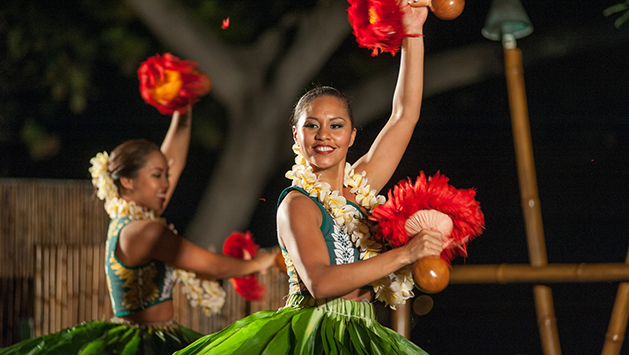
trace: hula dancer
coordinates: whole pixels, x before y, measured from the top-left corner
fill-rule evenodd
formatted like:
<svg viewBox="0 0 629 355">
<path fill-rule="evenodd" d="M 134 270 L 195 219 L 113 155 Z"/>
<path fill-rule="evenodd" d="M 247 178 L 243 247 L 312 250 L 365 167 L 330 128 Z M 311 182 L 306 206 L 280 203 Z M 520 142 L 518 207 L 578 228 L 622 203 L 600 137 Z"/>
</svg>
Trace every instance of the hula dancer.
<svg viewBox="0 0 629 355">
<path fill-rule="evenodd" d="M 280 196 L 277 215 L 278 240 L 288 269 L 290 292 L 286 306 L 277 311 L 262 311 L 238 321 L 221 331 L 198 340 L 176 355 L 205 354 L 426 354 L 419 347 L 376 321 L 372 301 L 380 300 L 393 307 L 413 296 L 412 263 L 425 256 L 439 256 L 443 249 L 441 232 L 426 229 L 418 233 L 405 245 L 388 251 L 373 239 L 374 223 L 368 219 L 371 210 L 386 200 L 377 193 L 387 184 L 402 158 L 419 117 L 423 87 L 423 67 L 424 47 L 422 31 L 427 12 L 426 7 L 412 8 L 404 1 L 400 5 L 404 18 L 406 38 L 402 39 L 401 66 L 390 118 L 373 143 L 368 153 L 352 164 L 346 162 L 347 153 L 357 135 L 348 98 L 334 88 L 318 87 L 306 93 L 295 106 L 292 121 L 296 165 L 286 175 L 293 183 Z"/>
<path fill-rule="evenodd" d="M 144 139 L 126 141 L 109 153 L 104 152 L 91 159 L 92 166 L 90 170 L 99 198 L 105 201 L 105 208 L 111 218 L 107 239 L 105 270 L 115 317 L 110 321 L 90 321 L 55 333 L 24 341 L 0 350 L 0 354 L 171 354 L 203 336 L 173 321 L 174 309 L 172 299 L 172 288 L 177 281 L 183 282 L 183 289 L 193 304 L 203 308 L 207 315 L 219 312 L 225 300 L 225 292 L 218 283 L 207 279 L 220 279 L 257 273 L 275 264 L 275 255 L 259 252 L 249 261 L 214 253 L 195 245 L 181 237 L 160 217 L 170 200 L 186 162 L 191 130 L 190 106 L 186 115 L 180 115 L 181 108 L 174 111 L 169 129 L 161 147 Z M 201 280 L 195 277 L 195 272 L 206 278 Z"/>
</svg>

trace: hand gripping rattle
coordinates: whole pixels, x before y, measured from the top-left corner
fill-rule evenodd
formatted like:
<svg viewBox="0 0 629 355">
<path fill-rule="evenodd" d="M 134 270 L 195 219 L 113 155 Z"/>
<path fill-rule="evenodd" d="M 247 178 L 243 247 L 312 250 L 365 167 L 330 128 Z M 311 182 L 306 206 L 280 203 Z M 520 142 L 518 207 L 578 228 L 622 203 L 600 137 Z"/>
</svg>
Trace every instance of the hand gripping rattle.
<svg viewBox="0 0 629 355">
<path fill-rule="evenodd" d="M 479 204 L 474 198 L 476 193 L 474 189 L 457 189 L 448 184 L 448 178 L 438 172 L 432 177 L 428 178 L 421 172 L 414 184 L 410 179 L 402 180 L 388 192 L 388 199 L 385 204 L 375 207 L 370 218 L 378 223 L 378 231 L 375 238 L 394 247 L 404 246 L 411 238 L 424 229 L 440 231 L 442 235 L 444 249 L 439 257 L 424 257 L 415 263 L 412 271 L 414 280 L 418 288 L 427 293 L 434 293 L 442 291 L 449 282 L 449 263 L 457 255 L 467 256 L 466 246 L 471 239 L 479 235 L 484 227 L 484 217 Z"/>
</svg>

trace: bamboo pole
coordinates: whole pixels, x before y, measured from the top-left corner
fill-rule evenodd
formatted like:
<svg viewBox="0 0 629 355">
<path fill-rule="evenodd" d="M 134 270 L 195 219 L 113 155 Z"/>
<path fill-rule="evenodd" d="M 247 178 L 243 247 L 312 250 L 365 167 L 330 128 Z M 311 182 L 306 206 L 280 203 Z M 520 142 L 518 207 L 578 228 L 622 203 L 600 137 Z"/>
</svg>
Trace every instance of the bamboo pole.
<svg viewBox="0 0 629 355">
<path fill-rule="evenodd" d="M 59 270 L 58 274 L 59 280 L 58 294 L 60 299 L 59 305 L 60 313 L 58 314 L 60 326 L 60 330 L 75 325 L 70 323 L 70 319 L 68 319 L 68 276 L 71 269 L 68 269 L 68 263 L 67 252 L 68 250 L 67 245 L 63 244 L 58 247 Z"/>
<path fill-rule="evenodd" d="M 83 245 L 79 254 L 81 267 L 79 270 L 79 281 L 78 314 L 79 322 L 86 321 L 88 318 L 86 314 L 87 306 L 86 300 L 87 298 L 87 267 L 87 251 L 88 247 L 87 245 Z"/>
<path fill-rule="evenodd" d="M 598 264 L 550 264 L 540 267 L 522 264 L 476 265 L 453 266 L 450 272 L 450 284 L 471 284 L 494 283 L 500 284 L 517 283 L 561 283 L 576 282 L 580 283 L 593 282 L 618 282 L 622 281 L 629 282 L 629 264 L 620 263 Z"/>
<path fill-rule="evenodd" d="M 619 286 L 606 336 L 606 338 L 602 352 L 602 355 L 616 355 L 620 354 L 629 317 L 629 282 L 622 282 Z M 629 250 L 627 256 L 625 263 L 629 266 Z"/>
<path fill-rule="evenodd" d="M 5 305 L 7 302 L 5 299 L 8 294 L 8 288 L 6 284 L 8 280 L 0 277 L 0 321 L 5 319 Z M 11 343 L 7 340 L 5 345 L 3 338 L 0 338 L 0 347 L 8 346 Z M 0 324 L 0 334 L 5 334 L 4 327 L 4 322 L 2 321 Z"/>
<path fill-rule="evenodd" d="M 99 250 L 101 250 L 96 246 L 92 246 L 90 255 L 93 260 L 92 272 L 91 279 L 92 277 L 91 285 L 92 289 L 91 294 L 92 298 L 91 303 L 91 316 L 90 320 L 94 320 L 99 319 L 99 282 L 101 271 L 104 271 L 100 268 L 105 264 L 101 262 Z"/>
<path fill-rule="evenodd" d="M 547 259 L 536 179 L 525 89 L 521 51 L 515 46 L 515 36 L 506 34 L 503 38 L 503 45 L 505 57 L 505 71 L 508 93 L 515 150 L 519 181 L 522 206 L 526 231 L 530 262 L 532 266 L 539 267 L 547 265 Z M 552 297 L 552 292 L 550 287 L 543 285 L 534 285 L 534 297 L 542 346 L 546 355 L 557 355 L 561 353 Z"/>
<path fill-rule="evenodd" d="M 80 253 L 82 248 L 79 244 L 78 246 L 74 247 L 72 253 L 73 265 L 72 280 L 73 278 L 72 287 L 72 324 L 79 324 L 80 322 L 79 314 L 80 304 L 79 300 L 80 298 L 80 268 L 82 267 L 80 264 Z"/>
<path fill-rule="evenodd" d="M 56 332 L 62 329 L 63 311 L 62 305 L 63 291 L 63 272 L 65 268 L 62 261 L 63 245 L 59 245 L 55 247 L 55 256 L 56 258 L 55 267 L 51 268 L 51 272 L 55 272 L 55 276 L 54 301 L 55 310 L 54 317 L 50 317 L 53 322 L 55 328 L 50 331 L 52 332 Z"/>
<path fill-rule="evenodd" d="M 42 323 L 43 305 L 44 303 L 42 287 L 43 279 L 42 281 L 43 275 L 43 262 L 42 249 L 41 245 L 35 245 L 35 259 L 36 263 L 35 268 L 34 286 L 35 290 L 34 321 L 34 336 L 42 336 Z"/>
<path fill-rule="evenodd" d="M 106 276 L 104 266 L 106 253 L 104 244 L 99 244 L 101 245 L 96 245 L 97 254 L 99 257 L 99 267 L 97 268 L 98 274 L 98 312 L 99 314 L 97 319 L 107 320 L 107 310 L 108 312 L 106 299 L 109 297 L 109 293 L 106 282 Z"/>
<path fill-rule="evenodd" d="M 50 282 L 49 271 L 50 263 L 50 248 L 43 248 L 43 264 L 42 268 L 43 272 L 43 312 L 41 332 L 40 335 L 44 335 L 49 333 L 50 329 L 49 325 L 50 319 L 50 311 L 51 307 L 50 302 Z"/>
</svg>

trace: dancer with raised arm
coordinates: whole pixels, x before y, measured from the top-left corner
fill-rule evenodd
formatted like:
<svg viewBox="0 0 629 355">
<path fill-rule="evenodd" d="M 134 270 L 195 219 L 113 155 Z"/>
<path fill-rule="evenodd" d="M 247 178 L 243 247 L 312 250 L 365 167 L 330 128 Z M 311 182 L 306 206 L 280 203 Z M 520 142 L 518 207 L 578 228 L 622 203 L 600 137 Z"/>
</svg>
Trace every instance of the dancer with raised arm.
<svg viewBox="0 0 629 355">
<path fill-rule="evenodd" d="M 188 107 L 172 109 L 171 123 L 161 147 L 145 139 L 129 140 L 116 147 L 110 154 L 104 152 L 91 159 L 90 173 L 99 198 L 104 200 L 104 206 L 111 219 L 107 237 L 105 271 L 115 317 L 109 321 L 100 320 L 86 322 L 59 332 L 31 339 L 0 350 L 0 354 L 162 354 L 169 355 L 191 343 L 202 335 L 175 322 L 172 289 L 177 280 L 182 280 L 184 292 L 209 315 L 220 311 L 225 300 L 225 293 L 217 282 L 211 280 L 251 274 L 265 270 L 275 263 L 275 254 L 259 252 L 249 261 L 211 252 L 196 245 L 177 235 L 176 231 L 161 216 L 172 196 L 186 163 L 191 133 L 191 104 L 195 99 L 187 98 Z M 195 272 L 205 279 L 197 279 Z"/>
<path fill-rule="evenodd" d="M 376 321 L 372 301 L 376 298 L 394 307 L 412 296 L 411 265 L 420 258 L 440 255 L 442 248 L 442 235 L 439 231 L 421 230 L 406 245 L 387 251 L 371 237 L 374 225 L 368 218 L 371 210 L 385 199 L 376 194 L 387 184 L 402 158 L 419 118 L 423 87 L 424 44 L 422 31 L 427 12 L 425 7 L 411 8 L 405 0 L 400 5 L 408 36 L 402 40 L 400 71 L 394 95 L 391 116 L 365 155 L 352 164 L 346 163 L 347 153 L 357 136 L 351 106 L 344 94 L 331 87 L 317 87 L 307 92 L 296 104 L 291 122 L 295 144 L 296 163 L 286 176 L 292 180 L 292 186 L 283 191 L 279 199 L 277 215 L 278 240 L 288 269 L 290 291 L 285 307 L 277 311 L 261 311 L 234 323 L 222 331 L 202 338 L 177 354 L 313 354 L 426 354 L 410 341 Z"/>
</svg>

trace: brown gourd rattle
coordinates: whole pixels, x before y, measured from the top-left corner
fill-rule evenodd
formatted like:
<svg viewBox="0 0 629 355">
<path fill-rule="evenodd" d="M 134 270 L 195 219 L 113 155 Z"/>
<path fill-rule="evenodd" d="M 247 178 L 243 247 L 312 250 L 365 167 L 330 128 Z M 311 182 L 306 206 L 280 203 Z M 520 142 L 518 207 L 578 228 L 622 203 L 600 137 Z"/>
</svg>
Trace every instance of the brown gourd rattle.
<svg viewBox="0 0 629 355">
<path fill-rule="evenodd" d="M 458 17 L 462 12 L 464 8 L 465 4 L 465 0 L 418 0 L 410 3 L 410 7 L 427 7 L 439 18 L 443 20 L 452 20 Z"/>
<path fill-rule="evenodd" d="M 446 288 L 449 283 L 449 265 L 439 256 L 427 256 L 417 260 L 414 264 L 412 273 L 415 283 L 419 289 L 426 293 L 436 293 L 441 291 Z M 405 228 L 410 239 L 423 230 L 432 230 L 441 232 L 442 236 L 442 240 L 445 248 L 451 235 L 453 227 L 452 219 L 444 213 L 434 210 L 418 210 L 405 221 Z"/>
</svg>

